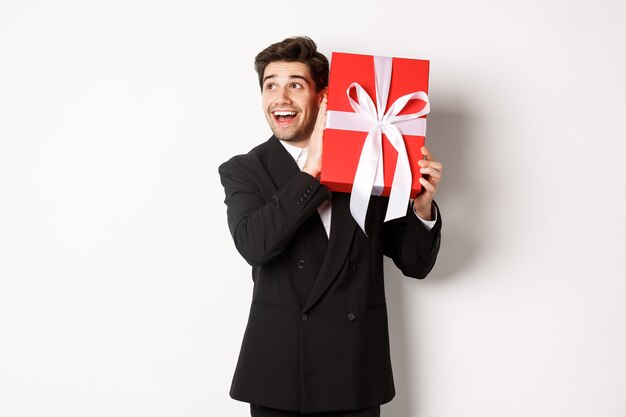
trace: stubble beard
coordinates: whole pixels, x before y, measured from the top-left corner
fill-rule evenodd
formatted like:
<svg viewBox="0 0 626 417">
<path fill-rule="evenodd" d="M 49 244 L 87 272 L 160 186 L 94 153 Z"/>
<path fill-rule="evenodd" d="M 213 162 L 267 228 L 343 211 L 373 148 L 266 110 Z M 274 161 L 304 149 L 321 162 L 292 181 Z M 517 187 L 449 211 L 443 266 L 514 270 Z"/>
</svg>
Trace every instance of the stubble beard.
<svg viewBox="0 0 626 417">
<path fill-rule="evenodd" d="M 288 142 L 299 142 L 310 138 L 314 128 L 316 120 L 312 117 L 303 124 L 292 125 L 285 129 L 276 125 L 272 114 L 270 113 L 265 117 L 269 118 L 268 122 L 273 133 L 276 138 Z"/>
<path fill-rule="evenodd" d="M 310 126 L 299 126 L 294 129 L 283 129 L 272 126 L 272 130 L 274 134 L 278 139 L 289 142 L 299 142 L 310 137 L 313 130 L 314 124 L 309 123 Z"/>
</svg>

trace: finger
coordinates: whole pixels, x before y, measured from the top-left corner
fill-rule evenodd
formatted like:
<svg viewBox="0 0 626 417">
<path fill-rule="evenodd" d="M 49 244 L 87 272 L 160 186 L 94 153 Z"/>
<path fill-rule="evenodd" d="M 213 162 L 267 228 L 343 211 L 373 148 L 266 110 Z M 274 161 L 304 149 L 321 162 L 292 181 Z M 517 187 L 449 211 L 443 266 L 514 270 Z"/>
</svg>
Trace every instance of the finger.
<svg viewBox="0 0 626 417">
<path fill-rule="evenodd" d="M 439 178 L 429 177 L 427 178 L 426 178 L 428 182 L 434 186 L 435 188 L 435 190 L 440 182 L 440 180 Z"/>
<path fill-rule="evenodd" d="M 326 121 L 327 101 L 325 97 L 320 105 L 320 106 L 317 117 L 316 123 L 314 127 L 314 131 L 322 132 L 324 130 Z"/>
<path fill-rule="evenodd" d="M 316 120 L 315 128 L 321 127 L 323 128 L 325 124 L 327 108 L 327 100 L 324 98 L 320 104 L 317 115 Z"/>
<path fill-rule="evenodd" d="M 420 173 L 430 176 L 432 178 L 436 178 L 438 181 L 441 177 L 441 172 L 430 167 L 425 167 L 427 168 L 422 168 L 420 169 Z"/>
<path fill-rule="evenodd" d="M 425 190 L 433 194 L 436 189 L 436 186 L 424 178 L 423 177 L 419 179 L 420 184 L 424 187 Z"/>
<path fill-rule="evenodd" d="M 437 188 L 438 184 L 439 184 L 440 180 L 435 178 L 429 177 L 421 177 L 423 178 L 430 184 L 435 187 L 435 189 L 431 191 L 434 193 Z"/>
<path fill-rule="evenodd" d="M 440 162 L 435 161 L 419 160 L 417 164 L 421 167 L 431 167 L 437 170 L 442 171 L 442 163 Z"/>
<path fill-rule="evenodd" d="M 326 114 L 324 113 L 319 119 L 314 129 L 316 130 L 319 137 L 320 137 L 320 142 L 323 135 L 323 133 L 325 129 L 326 121 Z"/>
<path fill-rule="evenodd" d="M 324 131 L 326 122 L 326 114 L 323 114 L 319 115 L 315 125 L 314 127 L 314 131 L 316 131 L 321 134 Z"/>
<path fill-rule="evenodd" d="M 326 121 L 326 100 L 324 99 L 319 109 L 316 122 L 313 129 L 310 140 L 310 144 L 309 157 L 313 154 L 321 154 L 322 150 L 322 144 Z"/>
<path fill-rule="evenodd" d="M 433 158 L 430 152 L 426 146 L 421 147 L 421 151 L 423 155 L 425 160 L 431 161 Z"/>
<path fill-rule="evenodd" d="M 327 115 L 326 114 L 327 106 L 327 97 L 326 99 L 325 95 L 320 104 L 318 114 L 318 120 L 323 116 Z"/>
</svg>

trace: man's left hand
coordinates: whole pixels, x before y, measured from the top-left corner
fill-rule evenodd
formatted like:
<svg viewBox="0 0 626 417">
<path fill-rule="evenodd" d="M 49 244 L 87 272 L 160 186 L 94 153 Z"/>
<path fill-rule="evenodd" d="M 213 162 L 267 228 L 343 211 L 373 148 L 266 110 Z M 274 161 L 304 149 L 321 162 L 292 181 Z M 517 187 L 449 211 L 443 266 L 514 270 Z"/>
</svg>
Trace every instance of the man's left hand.
<svg viewBox="0 0 626 417">
<path fill-rule="evenodd" d="M 432 206 L 432 202 L 442 175 L 442 163 L 440 162 L 434 161 L 430 152 L 426 147 L 422 147 L 421 149 L 424 159 L 419 161 L 418 162 L 422 176 L 419 180 L 423 188 L 414 200 L 414 211 L 419 217 L 425 220 L 433 220 Z"/>
</svg>

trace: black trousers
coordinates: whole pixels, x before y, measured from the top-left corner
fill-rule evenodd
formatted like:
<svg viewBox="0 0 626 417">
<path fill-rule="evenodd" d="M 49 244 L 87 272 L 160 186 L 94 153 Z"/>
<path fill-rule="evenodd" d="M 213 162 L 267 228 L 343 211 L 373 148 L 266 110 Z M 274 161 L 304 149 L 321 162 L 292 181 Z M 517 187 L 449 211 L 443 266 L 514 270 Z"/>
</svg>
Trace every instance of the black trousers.
<svg viewBox="0 0 626 417">
<path fill-rule="evenodd" d="M 251 417 L 380 417 L 380 406 L 377 406 L 360 410 L 350 411 L 326 412 L 305 414 L 301 414 L 296 411 L 287 411 L 276 409 L 250 404 L 251 412 Z"/>
</svg>

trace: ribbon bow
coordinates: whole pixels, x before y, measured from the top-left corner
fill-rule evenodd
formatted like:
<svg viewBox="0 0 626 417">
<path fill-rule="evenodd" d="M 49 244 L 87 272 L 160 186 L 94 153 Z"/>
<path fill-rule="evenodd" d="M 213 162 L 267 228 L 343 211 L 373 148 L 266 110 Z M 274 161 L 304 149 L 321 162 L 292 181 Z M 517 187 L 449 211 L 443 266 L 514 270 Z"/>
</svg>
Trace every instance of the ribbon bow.
<svg viewBox="0 0 626 417">
<path fill-rule="evenodd" d="M 365 234 L 365 221 L 370 195 L 381 195 L 384 185 L 382 147 L 382 133 L 384 133 L 398 154 L 385 220 L 386 221 L 405 216 L 411 192 L 412 176 L 408 157 L 402 135 L 426 136 L 426 119 L 419 118 L 431 112 L 427 94 L 422 91 L 410 93 L 397 99 L 385 114 L 389 92 L 392 70 L 392 58 L 374 56 L 376 107 L 366 91 L 356 82 L 352 83 L 346 91 L 349 101 L 354 112 L 348 112 L 328 110 L 326 127 L 334 129 L 368 132 L 361 153 L 353 184 L 350 202 L 350 210 L 353 217 Z M 422 110 L 414 114 L 398 115 L 411 100 L 423 100 L 426 104 Z M 357 102 L 350 96 L 353 88 L 356 92 Z"/>
</svg>

